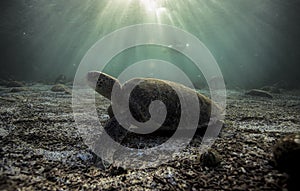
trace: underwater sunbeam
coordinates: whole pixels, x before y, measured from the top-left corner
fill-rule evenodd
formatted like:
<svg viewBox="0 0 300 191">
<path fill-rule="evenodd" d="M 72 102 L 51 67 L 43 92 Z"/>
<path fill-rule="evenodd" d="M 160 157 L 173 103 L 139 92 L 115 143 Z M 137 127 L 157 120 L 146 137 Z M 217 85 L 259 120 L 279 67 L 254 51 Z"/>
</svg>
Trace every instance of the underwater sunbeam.
<svg viewBox="0 0 300 191">
<path fill-rule="evenodd" d="M 156 11 L 160 8 L 160 4 L 161 2 L 157 0 L 140 0 L 140 2 L 147 10 L 148 11 Z"/>
</svg>

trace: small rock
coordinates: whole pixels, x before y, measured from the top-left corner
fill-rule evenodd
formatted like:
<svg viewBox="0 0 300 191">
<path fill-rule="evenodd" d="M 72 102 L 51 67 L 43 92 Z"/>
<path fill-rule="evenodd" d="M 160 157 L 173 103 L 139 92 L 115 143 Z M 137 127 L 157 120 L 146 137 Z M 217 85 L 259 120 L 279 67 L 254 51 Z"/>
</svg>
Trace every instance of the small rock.
<svg viewBox="0 0 300 191">
<path fill-rule="evenodd" d="M 269 98 L 273 98 L 273 96 L 268 92 L 263 90 L 253 89 L 245 93 L 247 95 L 256 96 Z"/>
<path fill-rule="evenodd" d="M 221 161 L 221 157 L 219 153 L 216 151 L 212 149 L 209 149 L 209 150 L 201 154 L 200 160 L 200 164 L 205 167 L 215 167 L 219 165 Z"/>
<path fill-rule="evenodd" d="M 12 88 L 10 92 L 15 93 L 24 91 L 28 91 L 28 88 L 24 87 L 14 87 L 16 88 Z"/>
<path fill-rule="evenodd" d="M 64 92 L 66 88 L 67 87 L 61 84 L 58 84 L 54 85 L 51 89 L 51 91 L 56 92 Z"/>
<path fill-rule="evenodd" d="M 58 84 L 54 85 L 51 89 L 51 91 L 56 92 L 64 92 L 68 94 L 71 94 L 71 90 L 69 88 L 62 84 Z"/>
<path fill-rule="evenodd" d="M 281 170 L 290 174 L 294 174 L 298 173 L 299 176 L 300 168 L 300 133 L 296 134 L 292 134 L 284 137 L 278 141 L 273 150 L 274 161 L 276 166 L 279 170 Z"/>
</svg>

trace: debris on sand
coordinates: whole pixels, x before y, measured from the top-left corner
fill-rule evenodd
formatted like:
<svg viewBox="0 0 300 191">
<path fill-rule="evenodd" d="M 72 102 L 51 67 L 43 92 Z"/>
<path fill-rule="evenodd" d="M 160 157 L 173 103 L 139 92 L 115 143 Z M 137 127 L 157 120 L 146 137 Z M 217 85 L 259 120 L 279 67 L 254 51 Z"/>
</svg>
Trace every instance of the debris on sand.
<svg viewBox="0 0 300 191">
<path fill-rule="evenodd" d="M 245 93 L 247 95 L 256 96 L 260 97 L 273 98 L 273 97 L 269 92 L 262 90 L 257 89 L 253 89 Z"/>
</svg>

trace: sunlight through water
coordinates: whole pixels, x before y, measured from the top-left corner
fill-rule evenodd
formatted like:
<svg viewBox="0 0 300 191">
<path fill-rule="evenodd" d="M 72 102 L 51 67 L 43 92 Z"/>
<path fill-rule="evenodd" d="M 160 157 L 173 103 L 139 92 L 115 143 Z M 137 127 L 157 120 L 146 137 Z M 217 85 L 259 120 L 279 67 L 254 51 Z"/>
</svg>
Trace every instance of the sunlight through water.
<svg viewBox="0 0 300 191">
<path fill-rule="evenodd" d="M 161 23 L 162 23 L 161 17 L 163 16 L 167 16 L 170 20 L 172 20 L 168 10 L 164 5 L 167 3 L 166 0 L 139 0 L 140 2 L 141 7 L 143 7 L 145 9 L 147 16 L 154 16 L 156 20 L 156 22 Z"/>
<path fill-rule="evenodd" d="M 14 63 L 20 69 L 17 75 L 25 75 L 23 71 L 29 69 L 36 72 L 34 78 L 54 78 L 57 74 L 62 72 L 68 76 L 73 76 L 80 61 L 88 49 L 98 40 L 110 33 L 123 27 L 139 24 L 148 23 L 164 24 L 178 27 L 194 35 L 206 45 L 215 57 L 227 81 L 239 85 L 253 86 L 259 82 L 272 81 L 273 76 L 265 75 L 269 73 L 277 77 L 282 71 L 280 62 L 289 63 L 295 62 L 298 52 L 283 54 L 282 51 L 291 51 L 287 47 L 293 44 L 298 34 L 297 30 L 286 30 L 289 28 L 298 27 L 298 11 L 288 9 L 294 4 L 289 0 L 285 1 L 277 0 L 267 0 L 263 1 L 257 0 L 248 1 L 244 0 L 232 0 L 228 1 L 214 0 L 84 0 L 69 0 L 61 1 L 55 0 L 47 1 L 27 0 L 15 1 L 16 6 L 4 11 L 7 16 L 0 18 L 2 24 L 1 31 L 11 37 L 2 40 L 3 50 L 12 49 L 17 55 L 12 58 L 5 56 L 7 63 Z M 122 66 L 137 60 L 145 52 L 135 50 L 127 60 L 121 59 Z M 146 53 L 153 51 L 165 57 L 170 57 L 174 60 L 180 60 L 166 49 L 162 50 L 151 48 Z M 192 46 L 187 42 L 171 44 L 168 49 L 175 47 L 187 48 Z M 108 50 L 122 42 L 115 42 L 106 45 Z M 14 67 L 6 67 L 3 72 L 9 70 L 15 72 Z M 18 43 L 8 43 L 16 37 Z M 285 43 L 286 37 L 292 40 Z M 24 77 L 32 78 L 31 73 Z M 187 65 L 182 59 L 181 65 Z M 284 69 L 293 68 L 285 65 Z M 11 35 L 12 28 L 16 32 Z M 279 50 L 278 46 L 284 47 Z M 113 71 L 120 69 L 116 67 Z M 6 46 L 12 44 L 10 48 Z M 291 15 L 286 14 L 288 11 Z"/>
</svg>

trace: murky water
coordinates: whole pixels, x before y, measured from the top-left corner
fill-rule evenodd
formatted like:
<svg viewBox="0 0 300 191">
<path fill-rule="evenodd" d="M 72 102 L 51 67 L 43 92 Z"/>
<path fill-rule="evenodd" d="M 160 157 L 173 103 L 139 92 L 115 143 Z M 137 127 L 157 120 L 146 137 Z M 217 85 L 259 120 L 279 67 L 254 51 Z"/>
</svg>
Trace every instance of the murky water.
<svg viewBox="0 0 300 191">
<path fill-rule="evenodd" d="M 186 1 L 172 0 L 67 0 L 39 0 L 1 1 L 1 14 L 0 21 L 1 43 L 0 48 L 2 59 L 1 64 L 2 68 L 0 75 L 5 78 L 9 77 L 28 80 L 52 80 L 60 74 L 64 74 L 71 80 L 74 76 L 78 65 L 89 48 L 97 41 L 114 30 L 131 25 L 145 23 L 157 23 L 173 25 L 185 30 L 199 38 L 211 51 L 220 67 L 227 83 L 232 86 L 255 87 L 284 81 L 291 87 L 298 86 L 299 57 L 298 50 L 299 44 L 298 35 L 300 31 L 299 18 L 300 2 L 295 0 L 268 0 L 262 1 L 258 0 L 246 1 L 241 0 L 223 1 L 190 0 Z M 149 49 L 140 47 L 132 50 L 128 50 L 127 59 L 117 59 L 120 68 L 147 57 L 151 57 L 157 53 L 165 51 L 160 49 Z M 116 42 L 106 45 L 108 49 L 121 42 Z M 184 59 L 178 58 L 183 66 L 187 65 Z M 187 70 L 194 71 L 194 69 L 187 66 Z M 174 59 L 177 55 L 171 55 Z M 166 59 L 163 55 L 160 59 Z"/>
</svg>

